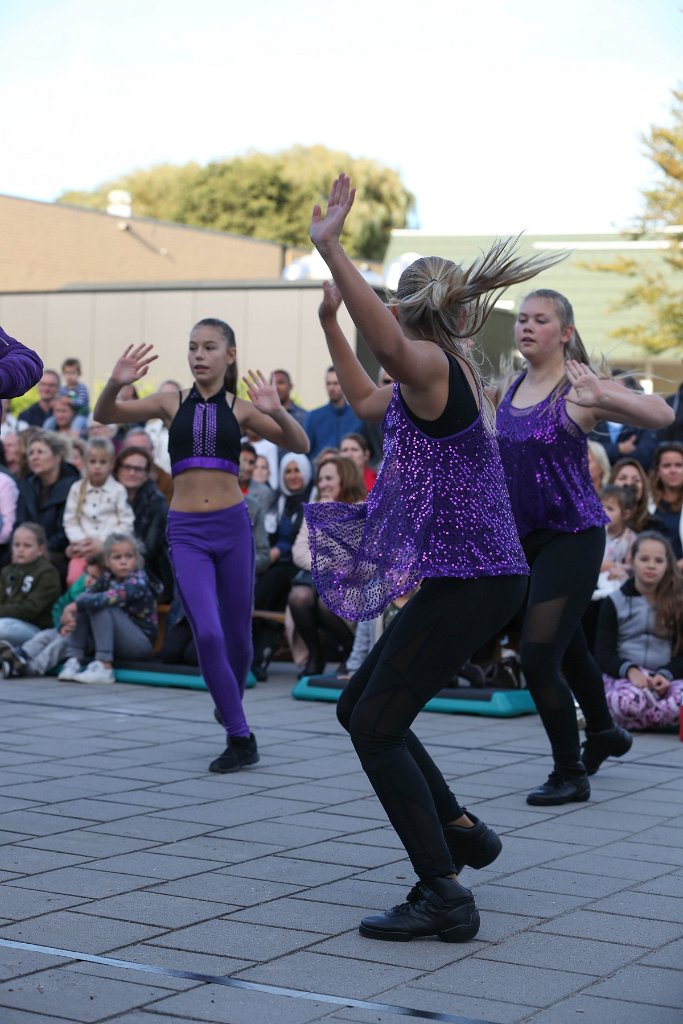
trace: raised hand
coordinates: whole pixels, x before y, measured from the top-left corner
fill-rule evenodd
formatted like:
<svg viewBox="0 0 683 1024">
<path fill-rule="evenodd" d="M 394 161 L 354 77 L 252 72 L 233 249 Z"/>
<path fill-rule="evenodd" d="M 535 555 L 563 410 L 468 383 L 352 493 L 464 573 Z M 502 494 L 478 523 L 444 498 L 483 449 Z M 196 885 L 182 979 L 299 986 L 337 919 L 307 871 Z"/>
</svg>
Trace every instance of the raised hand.
<svg viewBox="0 0 683 1024">
<path fill-rule="evenodd" d="M 159 357 L 149 354 L 153 349 L 153 345 L 141 344 L 137 346 L 129 345 L 117 361 L 111 374 L 111 379 L 122 386 L 126 384 L 132 384 L 146 375 L 150 364 Z"/>
<path fill-rule="evenodd" d="M 242 379 L 247 388 L 248 397 L 256 409 L 261 412 L 270 415 L 282 407 L 275 385 L 268 381 L 261 371 L 250 371 Z"/>
<path fill-rule="evenodd" d="M 598 405 L 599 401 L 605 390 L 604 383 L 594 372 L 590 367 L 575 360 L 566 360 L 565 366 L 566 377 L 572 386 L 566 397 L 566 401 L 583 407 L 590 407 Z"/>
<path fill-rule="evenodd" d="M 323 297 L 318 312 L 321 323 L 332 321 L 336 320 L 336 315 L 342 300 L 341 294 L 333 281 L 325 281 L 323 284 Z"/>
<path fill-rule="evenodd" d="M 329 195 L 326 212 L 323 217 L 321 206 L 316 204 L 313 209 L 310 233 L 311 239 L 316 247 L 320 250 L 328 244 L 339 240 L 346 218 L 354 202 L 356 190 L 350 187 L 350 180 L 348 176 L 342 173 L 333 183 Z"/>
</svg>

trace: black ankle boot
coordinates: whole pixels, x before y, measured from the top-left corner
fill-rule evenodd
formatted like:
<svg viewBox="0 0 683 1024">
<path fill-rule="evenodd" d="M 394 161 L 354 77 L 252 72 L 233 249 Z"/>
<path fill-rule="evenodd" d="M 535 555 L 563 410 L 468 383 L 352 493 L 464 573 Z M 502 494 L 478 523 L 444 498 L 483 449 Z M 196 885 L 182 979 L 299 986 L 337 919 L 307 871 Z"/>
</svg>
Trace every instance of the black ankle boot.
<svg viewBox="0 0 683 1024">
<path fill-rule="evenodd" d="M 590 797 L 590 783 L 582 765 L 575 770 L 554 770 L 548 778 L 547 782 L 532 791 L 527 795 L 526 802 L 531 805 L 545 806 L 560 805 L 572 802 L 580 802 L 587 801 Z"/>
<path fill-rule="evenodd" d="M 586 739 L 582 746 L 582 761 L 589 776 L 595 774 L 603 762 L 610 756 L 619 757 L 628 752 L 632 746 L 633 738 L 626 730 L 615 724 L 611 729 L 594 732 L 586 731 Z"/>
<path fill-rule="evenodd" d="M 236 772 L 247 766 L 256 764 L 259 760 L 257 745 L 254 735 L 250 733 L 249 737 L 230 737 L 228 745 L 223 753 L 209 765 L 209 771 L 222 774 Z"/>
<path fill-rule="evenodd" d="M 459 873 L 465 865 L 478 869 L 486 866 L 493 862 L 501 852 L 502 843 L 498 835 L 481 820 L 463 808 L 463 813 L 467 815 L 474 824 L 471 828 L 454 824 L 448 824 L 443 827 L 444 834 L 448 848 L 452 856 L 456 872 Z"/>
<path fill-rule="evenodd" d="M 423 937 L 435 935 L 444 942 L 463 942 L 473 938 L 479 930 L 480 918 L 471 892 L 449 877 L 431 879 L 427 882 L 418 882 L 409 893 L 406 901 L 381 914 L 363 918 L 359 927 L 360 934 L 366 937 L 392 941 L 408 941 L 415 937 Z"/>
</svg>

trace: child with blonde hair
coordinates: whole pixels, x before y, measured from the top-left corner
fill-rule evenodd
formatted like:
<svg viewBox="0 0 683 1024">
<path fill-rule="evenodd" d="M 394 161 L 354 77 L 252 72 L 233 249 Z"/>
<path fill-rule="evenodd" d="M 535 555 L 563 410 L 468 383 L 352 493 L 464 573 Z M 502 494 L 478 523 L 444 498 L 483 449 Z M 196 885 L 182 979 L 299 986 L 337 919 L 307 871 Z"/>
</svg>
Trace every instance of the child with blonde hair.
<svg viewBox="0 0 683 1024">
<path fill-rule="evenodd" d="M 96 437 L 91 440 L 87 446 L 83 478 L 72 485 L 69 491 L 64 511 L 63 524 L 69 543 L 66 553 L 70 560 L 67 573 L 67 584 L 71 585 L 84 572 L 86 559 L 89 555 L 102 549 L 105 538 L 114 531 L 132 532 L 134 527 L 134 512 L 128 501 L 126 488 L 113 477 L 115 453 L 113 443 L 106 438 Z"/>
</svg>

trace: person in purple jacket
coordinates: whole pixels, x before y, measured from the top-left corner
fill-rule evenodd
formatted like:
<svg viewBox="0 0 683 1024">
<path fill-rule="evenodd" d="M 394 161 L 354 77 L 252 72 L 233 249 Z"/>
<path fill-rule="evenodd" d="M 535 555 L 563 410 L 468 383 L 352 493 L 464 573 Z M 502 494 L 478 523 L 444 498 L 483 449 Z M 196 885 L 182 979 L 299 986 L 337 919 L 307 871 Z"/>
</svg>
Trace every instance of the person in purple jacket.
<svg viewBox="0 0 683 1024">
<path fill-rule="evenodd" d="M 39 356 L 31 349 L 9 335 L 0 326 L 0 398 L 15 398 L 23 395 L 40 381 L 43 373 L 43 363 Z"/>
<path fill-rule="evenodd" d="M 404 904 L 361 920 L 360 933 L 368 938 L 401 941 L 432 934 L 447 942 L 467 941 L 477 934 L 480 918 L 471 892 L 456 877 L 463 864 L 481 868 L 497 857 L 502 845 L 495 833 L 460 804 L 410 726 L 426 703 L 450 682 L 460 666 L 506 622 L 525 597 L 528 569 L 515 527 L 495 437 L 494 414 L 464 341 L 479 332 L 502 288 L 527 279 L 557 260 L 557 255 L 516 259 L 513 240 L 499 241 L 468 269 L 436 256 L 418 259 L 402 273 L 390 311 L 358 272 L 340 244 L 340 235 L 356 194 L 343 174 L 332 185 L 325 216 L 318 205 L 313 210 L 311 237 L 336 282 L 325 286 L 320 318 L 339 380 L 356 414 L 364 420 L 382 421 L 385 455 L 376 481 L 365 503 L 319 502 L 305 507 L 316 589 L 330 610 L 346 619 L 373 619 L 393 598 L 418 590 L 395 617 L 348 684 L 338 703 L 338 719 L 347 730 L 364 769 L 419 878 Z M 396 383 L 378 387 L 362 367 L 339 327 L 336 312 L 342 298 L 359 332 Z"/>
</svg>

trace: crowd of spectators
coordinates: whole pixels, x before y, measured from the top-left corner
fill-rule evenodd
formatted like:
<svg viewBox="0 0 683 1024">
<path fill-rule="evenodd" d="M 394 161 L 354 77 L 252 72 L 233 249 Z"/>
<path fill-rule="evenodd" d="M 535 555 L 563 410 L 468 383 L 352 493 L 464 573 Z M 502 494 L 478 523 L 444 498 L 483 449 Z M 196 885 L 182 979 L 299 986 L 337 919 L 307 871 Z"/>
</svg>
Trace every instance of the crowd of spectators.
<svg viewBox="0 0 683 1024">
<path fill-rule="evenodd" d="M 135 628 L 119 635 L 118 647 L 150 658 L 156 642 L 156 619 L 151 604 L 171 606 L 161 660 L 198 664 L 189 626 L 176 596 L 166 540 L 166 516 L 172 492 L 166 429 L 159 420 L 120 427 L 94 423 L 77 359 L 64 362 L 61 374 L 47 368 L 37 387 L 39 399 L 14 418 L 4 402 L 0 440 L 0 566 L 4 587 L 0 609 L 0 664 L 6 676 L 45 672 L 66 661 L 63 677 L 95 682 L 112 681 L 111 658 L 95 657 L 101 629 L 93 612 L 113 603 Z M 328 403 L 308 412 L 294 400 L 292 376 L 283 368 L 271 373 L 284 407 L 303 425 L 312 443 L 309 457 L 284 451 L 255 436 L 242 439 L 239 479 L 252 523 L 256 552 L 253 674 L 267 680 L 269 662 L 286 639 L 302 675 L 322 673 L 328 664 L 339 665 L 340 676 L 355 668 L 381 629 L 381 623 L 362 624 L 362 630 L 332 614 L 318 598 L 311 574 L 303 507 L 307 501 L 363 501 L 376 479 L 380 440 L 351 410 L 332 367 L 324 374 Z M 666 430 L 662 435 L 606 422 L 594 430 L 589 445 L 591 477 L 609 518 L 605 559 L 593 601 L 584 621 L 588 642 L 612 687 L 618 641 L 613 606 L 621 594 L 639 597 L 631 552 L 639 536 L 662 538 L 671 586 L 683 595 L 683 442 Z M 641 665 L 622 666 L 635 696 L 629 703 L 621 692 L 622 719 L 630 729 L 653 725 L 652 702 L 663 698 L 647 682 L 654 679 L 661 692 L 679 667 L 673 639 L 669 665 L 654 665 L 649 675 Z M 130 548 L 126 574 L 109 566 L 112 536 Z M 661 632 L 656 604 L 651 602 L 650 629 Z M 133 611 L 121 601 L 133 587 L 137 596 Z M 180 384 L 168 379 L 161 388 L 180 393 Z M 392 383 L 380 370 L 379 384 Z M 144 606 L 145 622 L 134 620 Z"/>
</svg>

